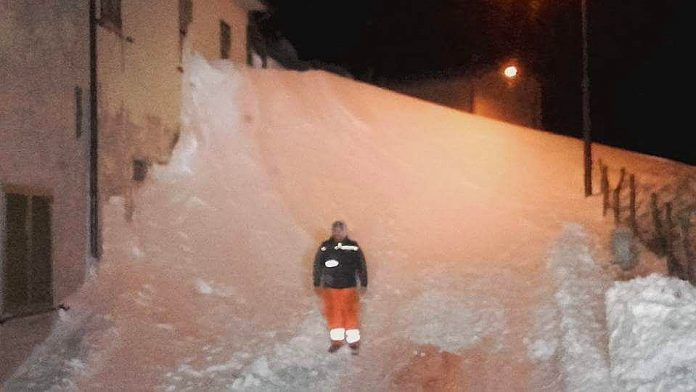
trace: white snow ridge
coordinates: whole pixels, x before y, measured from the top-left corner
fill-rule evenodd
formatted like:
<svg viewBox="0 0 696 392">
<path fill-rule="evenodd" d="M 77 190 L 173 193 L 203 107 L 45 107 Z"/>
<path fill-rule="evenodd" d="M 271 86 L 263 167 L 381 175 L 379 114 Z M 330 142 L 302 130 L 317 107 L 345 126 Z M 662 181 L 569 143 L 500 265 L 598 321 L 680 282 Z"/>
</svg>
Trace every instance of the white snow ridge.
<svg viewBox="0 0 696 392">
<path fill-rule="evenodd" d="M 696 391 L 696 289 L 687 282 L 654 274 L 644 278 L 639 278 L 626 282 L 617 282 L 607 293 L 608 322 L 611 333 L 609 345 L 612 363 L 612 377 L 619 390 L 634 391 Z"/>
<path fill-rule="evenodd" d="M 551 252 L 550 265 L 556 285 L 555 301 L 559 309 L 562 351 L 561 358 L 566 391 L 611 391 L 608 357 L 606 350 L 607 345 L 606 330 L 604 323 L 604 306 L 603 299 L 608 283 L 599 267 L 593 259 L 590 248 L 591 243 L 586 232 L 581 226 L 575 224 L 567 226 Z"/>
</svg>

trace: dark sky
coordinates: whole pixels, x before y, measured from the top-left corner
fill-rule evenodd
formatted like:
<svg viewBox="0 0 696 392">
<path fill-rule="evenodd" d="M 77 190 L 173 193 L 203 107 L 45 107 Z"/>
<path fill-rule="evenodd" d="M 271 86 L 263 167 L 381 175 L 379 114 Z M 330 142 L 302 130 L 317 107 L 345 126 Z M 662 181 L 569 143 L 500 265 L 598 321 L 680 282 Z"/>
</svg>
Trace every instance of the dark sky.
<svg viewBox="0 0 696 392">
<path fill-rule="evenodd" d="M 295 46 L 301 59 L 340 65 L 361 79 L 370 73 L 379 80 L 388 81 L 466 73 L 511 57 L 519 58 L 538 75 L 542 85 L 544 126 L 548 130 L 577 137 L 581 136 L 581 32 L 579 0 L 356 0 L 349 1 L 309 0 L 301 1 L 271 0 L 272 17 L 269 23 Z M 670 158 L 696 165 L 696 145 L 687 141 L 691 127 L 687 102 L 676 97 L 686 91 L 690 65 L 686 60 L 686 0 L 662 0 L 598 1 L 588 0 L 590 13 L 590 66 L 593 136 L 599 142 Z"/>
</svg>

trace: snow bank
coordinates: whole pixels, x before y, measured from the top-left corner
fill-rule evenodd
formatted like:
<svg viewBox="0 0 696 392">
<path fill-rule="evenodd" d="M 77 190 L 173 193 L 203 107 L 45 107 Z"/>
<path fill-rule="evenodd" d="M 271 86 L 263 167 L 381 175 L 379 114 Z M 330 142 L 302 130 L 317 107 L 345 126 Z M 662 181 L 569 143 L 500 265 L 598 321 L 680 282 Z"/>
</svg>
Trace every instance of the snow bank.
<svg viewBox="0 0 696 392">
<path fill-rule="evenodd" d="M 182 112 L 181 119 L 183 131 L 173 152 L 171 161 L 165 166 L 156 166 L 153 175 L 159 182 L 173 182 L 202 171 L 199 160 L 204 158 L 206 150 L 219 150 L 226 144 L 219 144 L 221 138 L 239 135 L 241 111 L 237 104 L 237 96 L 240 86 L 239 70 L 233 65 L 227 62 L 221 62 L 210 64 L 198 55 L 191 57 L 184 76 L 184 86 L 182 94 Z"/>
<path fill-rule="evenodd" d="M 119 335 L 112 322 L 105 317 L 88 312 L 76 310 L 67 311 L 59 310 L 59 314 L 54 323 L 51 334 L 48 339 L 34 350 L 29 358 L 0 389 L 4 391 L 74 391 L 79 389 L 74 381 L 75 378 L 89 376 L 99 370 L 110 354 L 119 344 Z M 88 323 L 100 325 L 98 330 L 84 328 Z"/>
<path fill-rule="evenodd" d="M 609 348 L 612 366 L 611 374 L 616 386 L 622 390 L 657 391 L 696 391 L 696 289 L 687 282 L 672 278 L 654 274 L 647 277 L 624 282 L 617 282 L 606 294 L 607 318 L 610 334 Z"/>
<path fill-rule="evenodd" d="M 556 285 L 555 301 L 559 310 L 560 320 L 562 373 L 566 391 L 611 391 L 608 361 L 606 350 L 606 340 L 603 297 L 609 282 L 593 259 L 588 236 L 580 225 L 567 225 L 551 252 L 549 265 Z M 541 356 L 549 356 L 547 351 L 553 347 L 540 344 L 531 350 Z"/>
<path fill-rule="evenodd" d="M 326 334 L 319 312 L 312 312 L 299 329 L 299 333 L 288 341 L 277 344 L 270 352 L 259 357 L 242 371 L 240 375 L 230 386 L 231 390 L 258 391 L 321 391 L 334 390 L 338 388 L 337 382 L 343 374 L 348 373 L 351 367 L 350 354 L 346 348 L 333 355 L 326 354 L 327 343 Z"/>
</svg>

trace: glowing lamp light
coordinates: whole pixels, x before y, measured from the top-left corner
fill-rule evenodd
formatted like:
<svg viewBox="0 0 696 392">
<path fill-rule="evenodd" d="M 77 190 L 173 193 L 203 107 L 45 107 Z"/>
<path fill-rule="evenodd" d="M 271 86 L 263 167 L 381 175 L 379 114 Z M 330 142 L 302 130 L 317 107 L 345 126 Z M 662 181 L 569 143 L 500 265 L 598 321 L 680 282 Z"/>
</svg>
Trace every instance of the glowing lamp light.
<svg viewBox="0 0 696 392">
<path fill-rule="evenodd" d="M 504 76 L 510 79 L 517 77 L 518 73 L 518 69 L 516 66 L 512 65 L 510 65 L 505 68 L 503 72 Z"/>
</svg>

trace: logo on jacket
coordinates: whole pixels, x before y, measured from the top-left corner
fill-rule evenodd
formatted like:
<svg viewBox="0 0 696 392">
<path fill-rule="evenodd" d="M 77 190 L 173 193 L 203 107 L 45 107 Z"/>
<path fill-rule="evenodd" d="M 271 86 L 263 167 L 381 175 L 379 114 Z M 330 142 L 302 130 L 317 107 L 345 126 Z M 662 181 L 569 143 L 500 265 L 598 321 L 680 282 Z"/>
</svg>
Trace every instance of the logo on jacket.
<svg viewBox="0 0 696 392">
<path fill-rule="evenodd" d="M 325 262 L 325 266 L 330 268 L 335 267 L 339 265 L 339 263 L 338 261 L 334 259 L 330 259 Z"/>
<path fill-rule="evenodd" d="M 348 250 L 357 251 L 358 249 L 358 247 L 357 246 L 347 245 L 343 245 L 343 244 L 339 242 L 334 248 L 334 249 L 339 250 L 339 249 L 344 250 Z"/>
</svg>

